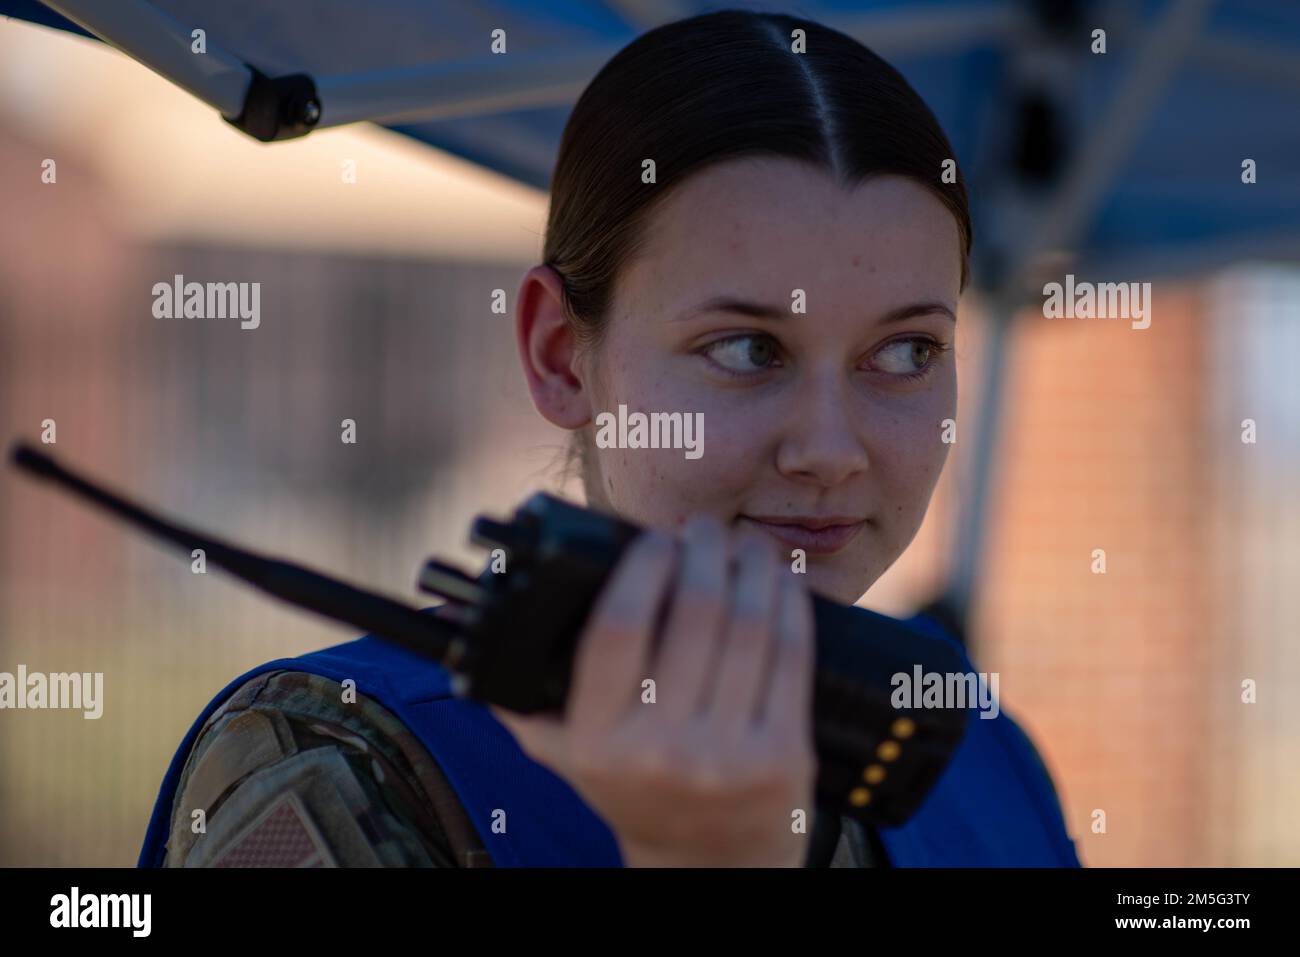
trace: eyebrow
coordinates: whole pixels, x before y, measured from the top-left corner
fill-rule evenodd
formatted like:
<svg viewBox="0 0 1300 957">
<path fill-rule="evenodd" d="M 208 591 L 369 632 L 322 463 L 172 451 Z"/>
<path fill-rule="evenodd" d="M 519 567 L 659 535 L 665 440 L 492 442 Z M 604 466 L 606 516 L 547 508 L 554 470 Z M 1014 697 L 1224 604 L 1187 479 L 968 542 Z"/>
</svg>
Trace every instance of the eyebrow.
<svg viewBox="0 0 1300 957">
<path fill-rule="evenodd" d="M 782 320 L 792 316 L 788 306 L 777 306 L 749 301 L 726 295 L 718 295 L 710 298 L 684 311 L 668 321 L 677 322 L 687 320 L 706 313 L 717 312 L 733 313 L 759 319 Z M 950 307 L 943 303 L 935 301 L 923 301 L 894 308 L 878 318 L 877 323 L 882 325 L 901 321 L 921 315 L 940 314 L 956 322 L 956 315 Z"/>
</svg>

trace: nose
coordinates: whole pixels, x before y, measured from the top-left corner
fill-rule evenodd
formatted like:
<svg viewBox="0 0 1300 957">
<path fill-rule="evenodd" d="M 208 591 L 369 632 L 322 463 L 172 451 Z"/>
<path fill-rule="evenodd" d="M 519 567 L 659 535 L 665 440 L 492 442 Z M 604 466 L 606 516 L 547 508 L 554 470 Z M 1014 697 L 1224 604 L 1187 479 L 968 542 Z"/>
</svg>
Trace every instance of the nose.
<svg viewBox="0 0 1300 957">
<path fill-rule="evenodd" d="M 862 423 L 855 416 L 847 386 L 839 375 L 829 374 L 810 376 L 800 385 L 800 393 L 777 450 L 776 467 L 781 474 L 801 482 L 832 487 L 867 469 L 869 464 Z"/>
</svg>

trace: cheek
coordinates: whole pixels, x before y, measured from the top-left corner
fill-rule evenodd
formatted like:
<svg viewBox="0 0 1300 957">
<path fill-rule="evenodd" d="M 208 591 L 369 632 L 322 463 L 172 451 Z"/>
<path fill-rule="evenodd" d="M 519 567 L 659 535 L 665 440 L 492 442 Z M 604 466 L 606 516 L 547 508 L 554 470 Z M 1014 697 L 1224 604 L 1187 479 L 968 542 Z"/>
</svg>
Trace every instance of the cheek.
<svg viewBox="0 0 1300 957">
<path fill-rule="evenodd" d="M 716 391 L 703 389 L 675 363 L 635 363 L 612 356 L 607 364 L 609 391 L 596 397 L 596 412 L 616 412 L 620 403 L 626 405 L 628 414 L 662 412 L 702 415 L 702 439 L 699 458 L 687 458 L 685 449 L 656 449 L 594 448 L 604 494 L 615 511 L 636 522 L 667 528 L 675 527 L 692 512 L 707 512 L 727 521 L 734 516 L 762 461 L 762 432 L 753 421 L 753 404 L 721 401 Z"/>
<path fill-rule="evenodd" d="M 677 527 L 689 514 L 704 511 L 726 521 L 733 517 L 755 477 L 753 451 L 737 441 L 738 432 L 727 429 L 720 417 L 689 403 L 681 406 L 628 401 L 628 411 L 700 412 L 703 416 L 702 452 L 698 458 L 687 458 L 685 449 L 597 449 L 606 494 L 615 510 L 635 521 L 665 528 Z"/>
<path fill-rule="evenodd" d="M 884 492 L 885 506 L 883 520 L 903 537 L 910 538 L 922 520 L 952 445 L 943 441 L 942 420 L 953 416 L 941 400 L 921 414 L 894 423 L 879 435 L 873 469 Z"/>
</svg>

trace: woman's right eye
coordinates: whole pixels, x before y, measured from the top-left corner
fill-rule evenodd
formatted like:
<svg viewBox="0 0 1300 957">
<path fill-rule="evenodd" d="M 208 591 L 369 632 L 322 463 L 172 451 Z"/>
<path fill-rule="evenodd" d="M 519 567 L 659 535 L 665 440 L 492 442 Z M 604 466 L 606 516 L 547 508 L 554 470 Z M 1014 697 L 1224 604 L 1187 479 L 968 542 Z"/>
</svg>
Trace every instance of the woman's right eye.
<svg viewBox="0 0 1300 957">
<path fill-rule="evenodd" d="M 718 340 L 705 347 L 702 351 L 709 359 L 729 373 L 739 375 L 750 374 L 773 367 L 776 354 L 776 344 L 770 336 L 758 334 L 745 334 Z"/>
</svg>

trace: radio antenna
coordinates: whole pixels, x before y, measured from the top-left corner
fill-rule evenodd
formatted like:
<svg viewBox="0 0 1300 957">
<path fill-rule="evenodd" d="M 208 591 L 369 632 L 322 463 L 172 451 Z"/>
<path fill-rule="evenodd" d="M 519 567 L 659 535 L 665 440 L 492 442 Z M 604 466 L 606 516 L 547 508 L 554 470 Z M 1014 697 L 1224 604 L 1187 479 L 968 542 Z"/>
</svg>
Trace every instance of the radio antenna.
<svg viewBox="0 0 1300 957">
<path fill-rule="evenodd" d="M 362 589 L 294 563 L 257 554 L 172 522 L 59 465 L 53 458 L 22 442 L 14 444 L 10 455 L 15 466 L 39 478 L 51 481 L 154 537 L 168 541 L 190 552 L 200 548 L 209 562 L 266 593 L 284 601 L 354 627 L 454 669 L 464 656 L 465 642 L 453 624 L 395 600 Z"/>
</svg>

